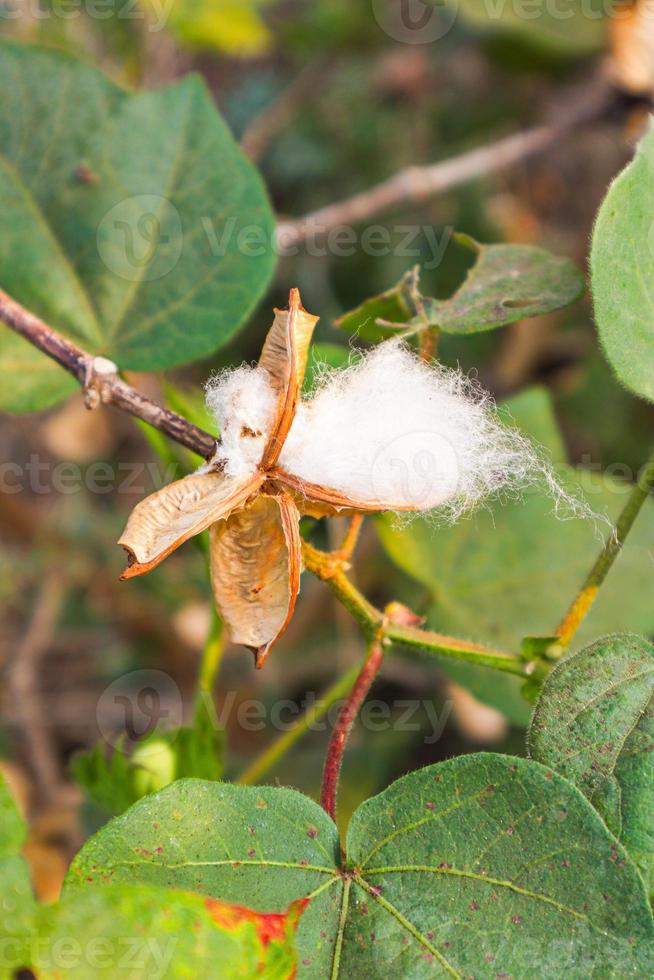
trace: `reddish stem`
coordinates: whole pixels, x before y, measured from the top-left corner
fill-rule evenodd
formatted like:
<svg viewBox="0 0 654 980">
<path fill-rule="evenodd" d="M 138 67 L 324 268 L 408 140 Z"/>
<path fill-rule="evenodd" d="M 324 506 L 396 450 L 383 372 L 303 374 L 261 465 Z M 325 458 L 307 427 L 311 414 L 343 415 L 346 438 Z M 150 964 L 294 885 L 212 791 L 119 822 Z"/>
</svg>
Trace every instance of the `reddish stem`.
<svg viewBox="0 0 654 980">
<path fill-rule="evenodd" d="M 368 656 L 348 696 L 339 713 L 328 747 L 323 775 L 321 794 L 321 805 L 334 821 L 336 816 L 336 804 L 339 780 L 345 746 L 358 713 L 382 664 L 383 658 L 382 640 L 376 639 L 371 645 Z"/>
</svg>

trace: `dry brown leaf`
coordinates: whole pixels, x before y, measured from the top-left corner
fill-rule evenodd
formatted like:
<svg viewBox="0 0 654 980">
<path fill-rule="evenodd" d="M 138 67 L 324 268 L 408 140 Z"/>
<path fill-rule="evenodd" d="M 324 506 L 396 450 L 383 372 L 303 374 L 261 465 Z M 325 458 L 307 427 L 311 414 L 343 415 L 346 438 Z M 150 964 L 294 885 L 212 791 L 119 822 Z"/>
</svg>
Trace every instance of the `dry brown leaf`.
<svg viewBox="0 0 654 980">
<path fill-rule="evenodd" d="M 297 404 L 301 391 L 312 334 L 319 317 L 310 314 L 302 307 L 299 290 L 291 289 L 288 310 L 275 310 L 275 319 L 265 341 L 258 365 L 269 373 L 272 385 L 278 396 L 276 415 L 267 444 L 264 450 L 261 463 L 263 468 L 272 467 L 278 459 L 294 418 Z"/>
<path fill-rule="evenodd" d="M 257 491 L 265 479 L 260 473 L 248 478 L 229 478 L 218 472 L 195 474 L 173 483 L 144 499 L 133 510 L 123 534 L 118 543 L 127 550 L 131 562 L 121 578 L 127 579 L 148 572 L 185 541 L 226 517 L 236 508 L 241 507 L 251 495 Z"/>
<path fill-rule="evenodd" d="M 301 566 L 301 545 L 299 531 L 299 514 L 292 499 L 284 493 L 273 496 L 261 494 L 245 508 L 233 514 L 228 520 L 213 525 L 211 529 L 210 561 L 212 582 L 216 604 L 235 642 L 244 644 L 255 651 L 258 668 L 262 666 L 272 646 L 285 630 L 291 618 L 299 590 Z"/>
</svg>

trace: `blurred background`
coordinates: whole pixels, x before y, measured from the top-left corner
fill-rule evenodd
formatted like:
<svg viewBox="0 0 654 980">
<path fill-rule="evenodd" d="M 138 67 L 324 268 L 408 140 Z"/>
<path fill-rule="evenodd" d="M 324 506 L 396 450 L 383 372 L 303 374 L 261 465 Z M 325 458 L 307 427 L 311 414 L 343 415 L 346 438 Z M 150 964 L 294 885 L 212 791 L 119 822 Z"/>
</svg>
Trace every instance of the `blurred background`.
<svg viewBox="0 0 654 980">
<path fill-rule="evenodd" d="M 622 37 L 611 27 L 611 4 L 570 3 L 562 19 L 544 1 L 537 16 L 523 17 L 515 2 L 488 6 L 476 0 L 428 7 L 383 0 L 110 0 L 94 4 L 1 1 L 0 35 L 57 47 L 94 64 L 123 87 L 160 87 L 191 71 L 200 72 L 243 150 L 259 168 L 278 216 L 297 217 L 366 189 L 407 166 L 446 159 L 557 117 L 620 71 Z M 42 895 L 55 896 L 72 848 L 122 804 L 97 756 L 74 781 L 70 765 L 99 742 L 101 758 L 125 748 L 120 733 L 148 734 L 148 721 L 191 724 L 198 672 L 208 637 L 219 650 L 203 550 L 188 543 L 148 578 L 121 584 L 122 554 L 115 544 L 130 510 L 142 497 L 194 464 L 183 451 L 163 445 L 121 413 L 102 408 L 90 413 L 75 394 L 47 413 L 0 417 L 0 461 L 18 465 L 0 476 L 0 763 L 32 818 L 31 855 Z M 485 242 L 537 243 L 585 267 L 594 217 L 610 180 L 629 159 L 645 118 L 623 64 L 621 91 L 595 122 L 577 127 L 539 153 L 434 197 L 403 204 L 359 226 L 351 255 L 315 242 L 280 257 L 273 285 L 250 321 L 214 358 L 166 375 L 130 375 L 130 382 L 208 425 L 201 408 L 201 386 L 213 369 L 256 359 L 275 305 L 284 305 L 290 286 L 299 286 L 306 307 L 322 316 L 315 339 L 332 363 L 347 358 L 349 341 L 333 320 L 421 264 L 424 293 L 446 297 L 460 284 L 472 257 L 450 238 L 454 228 Z M 559 523 L 538 494 L 523 505 L 509 501 L 451 528 L 368 520 L 354 560 L 353 578 L 377 606 L 397 598 L 440 630 L 516 651 L 524 634 L 552 633 L 598 548 L 596 529 L 577 521 Z M 596 505 L 614 515 L 651 442 L 653 411 L 620 388 L 598 350 L 588 298 L 562 312 L 475 337 L 442 337 L 439 356 L 475 375 L 552 454 L 568 479 L 581 482 Z M 389 657 L 372 694 L 377 712 L 357 727 L 345 763 L 340 817 L 406 770 L 481 747 L 522 754 L 529 706 L 511 680 L 401 652 Z M 249 652 L 225 645 L 214 704 L 225 732 L 225 774 L 236 778 L 309 703 L 363 656 L 358 629 L 325 586 L 305 574 L 294 621 L 262 672 L 255 672 Z M 639 585 L 651 568 L 653 517 L 643 514 L 639 533 L 619 562 L 581 640 L 623 628 L 654 633 L 654 616 Z M 329 723 L 304 737 L 264 775 L 317 796 Z M 303 531 L 322 547 L 337 546 L 346 528 L 336 520 L 325 526 L 309 521 Z M 364 229 L 386 229 L 388 248 L 361 248 Z"/>
</svg>

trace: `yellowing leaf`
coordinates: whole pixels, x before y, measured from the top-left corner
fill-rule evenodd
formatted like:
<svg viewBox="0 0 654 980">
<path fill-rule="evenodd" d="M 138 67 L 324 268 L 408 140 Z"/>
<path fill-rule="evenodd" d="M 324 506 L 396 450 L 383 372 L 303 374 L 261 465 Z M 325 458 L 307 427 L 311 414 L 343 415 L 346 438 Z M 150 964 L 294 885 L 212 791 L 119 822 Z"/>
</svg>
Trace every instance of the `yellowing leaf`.
<svg viewBox="0 0 654 980">
<path fill-rule="evenodd" d="M 193 47 L 213 48 L 232 56 L 255 57 L 269 50 L 272 38 L 269 31 L 258 12 L 258 8 L 262 5 L 261 0 L 174 0 L 164 26 L 183 43 Z M 141 0 L 160 24 L 160 5 L 153 0 Z"/>
</svg>

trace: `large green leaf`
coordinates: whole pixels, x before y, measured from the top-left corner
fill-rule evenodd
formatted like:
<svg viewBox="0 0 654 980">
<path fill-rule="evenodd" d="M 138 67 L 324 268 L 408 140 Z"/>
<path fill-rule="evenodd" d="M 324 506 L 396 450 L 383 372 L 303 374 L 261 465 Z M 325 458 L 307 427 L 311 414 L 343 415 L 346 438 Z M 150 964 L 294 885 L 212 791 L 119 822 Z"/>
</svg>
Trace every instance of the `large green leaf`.
<svg viewBox="0 0 654 980">
<path fill-rule="evenodd" d="M 554 504 L 545 489 L 530 489 L 522 500 L 497 501 L 453 526 L 434 528 L 429 519 L 417 519 L 402 527 L 392 518 L 380 518 L 377 524 L 384 547 L 397 565 L 426 588 L 432 598 L 427 620 L 433 628 L 498 647 L 518 650 L 525 635 L 550 635 L 578 589 L 600 550 L 600 536 L 611 532 L 591 519 L 573 518 L 564 520 L 554 514 Z M 645 633 L 654 631 L 654 606 L 641 584 L 651 574 L 651 549 L 654 538 L 654 507 L 648 502 L 597 600 L 574 642 L 580 646 L 602 633 L 631 628 Z M 586 498 L 593 509 L 616 519 L 631 487 L 611 478 L 572 469 L 557 462 L 557 475 L 571 491 Z M 514 398 L 506 403 L 513 417 L 549 448 L 554 445 L 555 422 L 548 423 L 545 415 L 537 423 L 534 400 L 540 399 L 543 412 L 550 413 L 544 393 L 530 395 L 531 406 Z M 506 702 L 497 699 L 496 684 L 485 684 L 491 672 L 443 661 L 444 668 L 481 698 L 506 710 Z M 517 691 L 517 683 L 507 678 L 502 689 Z M 511 714 L 515 721 L 528 719 Z"/>
<path fill-rule="evenodd" d="M 35 903 L 28 868 L 26 863 L 20 852 L 27 836 L 27 827 L 8 789 L 4 779 L 0 773 L 0 939 L 12 940 L 24 934 L 29 925 Z M 2 976 L 2 947 L 0 943 L 0 976 Z"/>
<path fill-rule="evenodd" d="M 622 634 L 605 637 L 558 664 L 547 678 L 537 705 L 529 736 L 530 755 L 560 772 L 577 785 L 604 818 L 610 829 L 622 842 L 640 868 L 650 892 L 654 895 L 654 648 L 639 635 Z"/>
<path fill-rule="evenodd" d="M 601 206 L 594 230 L 590 260 L 594 309 L 601 342 L 607 357 L 620 380 L 635 393 L 653 401 L 654 395 L 654 132 L 650 131 L 640 144 L 635 158 L 612 184 Z"/>
<path fill-rule="evenodd" d="M 367 300 L 359 307 L 340 318 L 337 325 L 350 332 L 355 332 L 367 339 L 376 339 L 380 331 L 379 321 L 419 327 L 426 324 L 437 327 L 445 333 L 468 334 L 491 330 L 527 318 L 545 314 L 570 304 L 580 297 L 584 289 L 584 279 L 571 260 L 554 256 L 541 248 L 523 245 L 480 245 L 467 236 L 459 235 L 458 240 L 476 251 L 476 260 L 463 283 L 450 299 L 439 300 L 423 296 L 419 291 L 417 270 L 410 271 L 391 290 Z"/>
<path fill-rule="evenodd" d="M 150 980 L 155 977 L 178 978 L 209 976 L 218 980 L 235 980 L 265 976 L 266 980 L 290 980 L 295 974 L 296 959 L 293 934 L 302 906 L 291 908 L 288 915 L 259 916 L 245 908 L 209 901 L 199 896 L 145 885 L 117 884 L 67 895 L 60 903 L 37 908 L 21 944 L 8 944 L 0 961 L 0 976 L 19 977 L 22 970 L 33 970 L 41 980 L 57 980 L 63 976 L 79 980 L 97 977 L 112 980 L 123 974 L 135 980 Z"/>
<path fill-rule="evenodd" d="M 196 891 L 229 902 L 243 903 L 263 912 L 280 911 L 294 901 L 328 886 L 315 896 L 303 916 L 297 933 L 302 958 L 310 960 L 318 977 L 328 976 L 333 940 L 338 924 L 340 880 L 334 876 L 339 850 L 336 828 L 321 808 L 307 798 L 293 791 L 265 787 L 253 789 L 190 779 L 177 782 L 160 793 L 143 798 L 125 814 L 112 820 L 75 858 L 69 876 L 69 886 L 114 881 L 155 884 Z"/>
<path fill-rule="evenodd" d="M 274 220 L 260 178 L 233 140 L 199 77 L 191 76 L 158 92 L 124 93 L 93 68 L 61 54 L 4 41 L 0 45 L 0 73 L 5 81 L 0 112 L 0 287 L 89 351 L 112 358 L 122 368 L 141 370 L 165 369 L 210 354 L 234 334 L 264 290 L 273 269 L 271 238 Z M 30 410 L 46 406 L 71 390 L 71 380 L 63 371 L 4 327 L 0 327 L 1 409 Z"/>
<path fill-rule="evenodd" d="M 296 963 L 293 936 L 302 907 L 301 903 L 289 909 L 288 915 L 256 915 L 246 908 L 208 902 L 193 894 L 184 894 L 149 886 L 121 884 L 69 894 L 59 903 L 41 907 L 34 901 L 27 865 L 20 853 L 28 830 L 3 780 L 0 775 L 0 978 L 15 978 L 21 969 L 36 969 L 40 978 L 70 977 L 84 979 L 90 976 L 114 978 L 129 965 L 131 978 L 182 977 L 205 974 L 221 980 L 255 977 L 262 969 L 269 980 L 286 980 L 293 975 Z"/>
<path fill-rule="evenodd" d="M 185 780 L 137 804 L 94 837 L 74 861 L 66 894 L 95 882 L 142 882 L 188 888 L 226 900 L 255 902 L 259 909 L 276 908 L 292 899 L 314 895 L 297 932 L 300 978 L 401 976 L 408 979 L 438 976 L 496 978 L 500 973 L 516 977 L 538 976 L 575 978 L 645 976 L 653 965 L 654 926 L 642 881 L 626 854 L 576 787 L 534 762 L 489 754 L 459 758 L 408 775 L 355 811 L 347 836 L 347 859 L 340 865 L 335 827 L 318 806 L 298 793 L 284 789 L 247 788 Z"/>
</svg>

